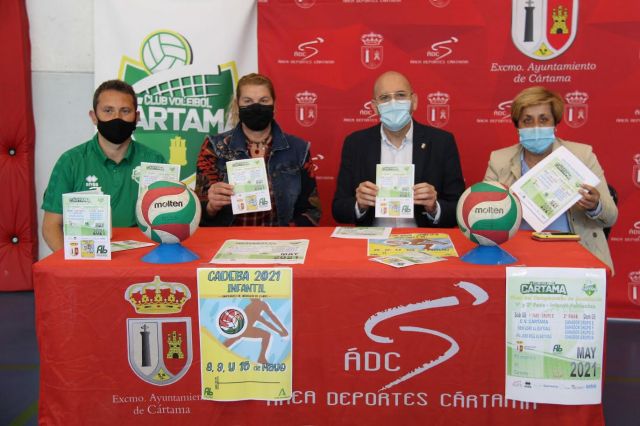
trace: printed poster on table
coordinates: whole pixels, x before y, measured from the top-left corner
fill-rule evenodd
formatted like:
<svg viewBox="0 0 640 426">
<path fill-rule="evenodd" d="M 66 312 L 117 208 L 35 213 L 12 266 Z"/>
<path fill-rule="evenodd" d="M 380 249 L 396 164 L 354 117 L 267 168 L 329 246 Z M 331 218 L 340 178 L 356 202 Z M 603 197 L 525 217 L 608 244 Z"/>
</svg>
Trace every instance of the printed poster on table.
<svg viewBox="0 0 640 426">
<path fill-rule="evenodd" d="M 288 400 L 292 396 L 292 269 L 285 268 L 198 268 L 197 273 L 201 354 L 202 399 L 216 401 L 263 400 Z"/>
<path fill-rule="evenodd" d="M 384 264 L 398 268 L 402 268 L 419 264 L 425 264 L 448 260 L 446 258 L 433 256 L 423 252 L 415 251 L 408 251 L 401 254 L 371 258 L 370 260 L 375 262 Z"/>
<path fill-rule="evenodd" d="M 304 239 L 292 240 L 237 240 L 233 239 L 224 242 L 222 246 L 210 261 L 210 263 L 217 264 L 304 264 L 309 243 L 309 240 Z"/>
<path fill-rule="evenodd" d="M 392 229 L 391 227 L 346 227 L 336 226 L 330 237 L 336 238 L 357 239 L 381 239 L 388 238 L 391 233 Z"/>
<path fill-rule="evenodd" d="M 402 254 L 411 251 L 421 251 L 433 256 L 442 257 L 458 256 L 457 252 L 448 234 L 444 233 L 415 233 L 411 234 L 393 234 L 385 239 L 370 239 L 368 242 L 368 256 L 386 256 Z"/>
<path fill-rule="evenodd" d="M 535 231 L 539 232 L 543 230 L 578 201 L 583 197 L 579 192 L 580 185 L 584 183 L 594 186 L 600 182 L 599 178 L 573 154 L 566 148 L 560 147 L 546 157 L 514 183 L 512 184 L 511 189 L 518 197 L 522 205 L 523 218 L 528 222 Z"/>
<path fill-rule="evenodd" d="M 506 302 L 506 399 L 540 403 L 571 405 L 600 404 L 602 391 L 603 342 L 605 320 L 604 311 L 606 295 L 606 277 L 604 269 L 561 268 L 539 268 L 507 267 L 506 272 L 507 293 Z"/>
</svg>

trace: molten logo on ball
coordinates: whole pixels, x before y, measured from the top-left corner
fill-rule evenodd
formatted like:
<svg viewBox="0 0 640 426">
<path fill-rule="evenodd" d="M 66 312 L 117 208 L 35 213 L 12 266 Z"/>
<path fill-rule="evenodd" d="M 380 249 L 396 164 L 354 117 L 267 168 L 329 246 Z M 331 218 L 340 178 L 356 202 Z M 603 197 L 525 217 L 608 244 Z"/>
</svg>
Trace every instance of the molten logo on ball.
<svg viewBox="0 0 640 426">
<path fill-rule="evenodd" d="M 201 209 L 199 201 L 194 193 L 184 185 L 176 182 L 160 181 L 151 184 L 147 190 L 139 197 L 137 205 L 137 219 L 140 229 L 150 238 L 154 241 L 162 243 L 177 243 L 190 237 L 196 230 L 200 221 Z"/>
<path fill-rule="evenodd" d="M 519 201 L 508 192 L 510 191 L 498 182 L 482 182 L 470 186 L 462 195 L 457 206 L 457 219 L 459 227 L 465 236 L 477 244 L 489 246 L 502 244 L 512 237 L 519 228 L 521 220 L 521 207 Z"/>
</svg>

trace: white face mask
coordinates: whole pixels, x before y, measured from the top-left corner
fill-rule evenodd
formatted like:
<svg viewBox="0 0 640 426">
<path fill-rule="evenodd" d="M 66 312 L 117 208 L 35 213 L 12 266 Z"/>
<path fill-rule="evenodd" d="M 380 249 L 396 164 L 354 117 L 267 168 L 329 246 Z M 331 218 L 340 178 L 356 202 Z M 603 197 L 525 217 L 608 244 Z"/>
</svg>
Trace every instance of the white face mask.
<svg viewBox="0 0 640 426">
<path fill-rule="evenodd" d="M 398 131 L 408 124 L 411 119 L 411 100 L 394 100 L 396 99 L 383 103 L 377 106 L 382 124 L 391 131 Z"/>
</svg>

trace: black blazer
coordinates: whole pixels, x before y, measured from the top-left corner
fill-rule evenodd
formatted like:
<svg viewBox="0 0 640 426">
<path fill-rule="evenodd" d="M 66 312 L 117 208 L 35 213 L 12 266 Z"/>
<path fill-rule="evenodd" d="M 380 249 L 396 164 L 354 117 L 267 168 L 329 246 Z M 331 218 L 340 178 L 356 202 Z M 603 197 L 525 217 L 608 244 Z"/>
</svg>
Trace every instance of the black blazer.
<svg viewBox="0 0 640 426">
<path fill-rule="evenodd" d="M 413 121 L 413 162 L 415 166 L 415 184 L 426 182 L 435 187 L 441 210 L 440 220 L 436 226 L 427 216 L 423 206 L 415 206 L 414 216 L 419 227 L 456 227 L 456 208 L 457 202 L 465 187 L 459 156 L 454 137 L 451 133 Z M 371 227 L 376 212 L 370 207 L 362 218 L 356 221 L 355 208 L 355 190 L 361 182 L 368 181 L 375 183 L 376 173 L 376 166 L 381 160 L 381 145 L 380 124 L 373 127 L 351 133 L 344 141 L 336 189 L 332 205 L 333 218 L 340 223 L 347 223 Z"/>
</svg>

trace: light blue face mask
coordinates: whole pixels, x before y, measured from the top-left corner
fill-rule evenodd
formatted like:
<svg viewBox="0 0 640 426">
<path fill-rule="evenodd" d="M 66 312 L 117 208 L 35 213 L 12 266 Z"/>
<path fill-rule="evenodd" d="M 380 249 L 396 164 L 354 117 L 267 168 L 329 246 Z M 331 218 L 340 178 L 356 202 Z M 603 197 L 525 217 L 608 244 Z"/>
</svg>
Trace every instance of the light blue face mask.
<svg viewBox="0 0 640 426">
<path fill-rule="evenodd" d="M 527 150 L 534 154 L 542 154 L 549 148 L 555 139 L 555 127 L 533 127 L 529 128 L 522 128 L 518 129 L 520 144 Z"/>
<path fill-rule="evenodd" d="M 384 126 L 391 131 L 398 131 L 408 124 L 411 119 L 411 100 L 391 100 L 391 101 L 383 103 L 377 105 L 381 121 Z"/>
</svg>

